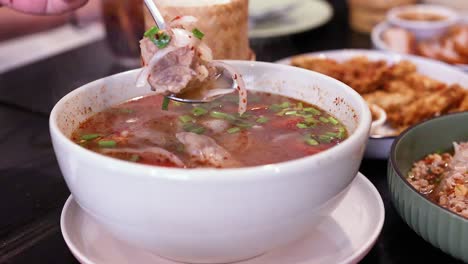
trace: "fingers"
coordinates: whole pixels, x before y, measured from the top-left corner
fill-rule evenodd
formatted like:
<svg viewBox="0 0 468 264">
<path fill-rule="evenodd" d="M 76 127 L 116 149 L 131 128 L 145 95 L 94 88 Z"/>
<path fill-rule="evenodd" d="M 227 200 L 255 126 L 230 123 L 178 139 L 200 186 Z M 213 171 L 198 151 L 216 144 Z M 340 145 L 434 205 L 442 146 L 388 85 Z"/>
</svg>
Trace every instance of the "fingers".
<svg viewBox="0 0 468 264">
<path fill-rule="evenodd" d="M 80 7 L 85 4 L 88 0 L 0 0 L 0 4 L 2 4 L 16 10 L 27 13 L 38 14 L 61 14 L 66 12 Z"/>
</svg>

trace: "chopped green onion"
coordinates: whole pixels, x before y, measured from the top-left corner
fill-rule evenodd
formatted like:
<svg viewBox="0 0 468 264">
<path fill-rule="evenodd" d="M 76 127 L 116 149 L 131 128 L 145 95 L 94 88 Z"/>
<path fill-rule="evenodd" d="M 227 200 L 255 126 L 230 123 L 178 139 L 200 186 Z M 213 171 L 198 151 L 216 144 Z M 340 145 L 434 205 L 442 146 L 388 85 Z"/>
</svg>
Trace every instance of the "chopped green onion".
<svg viewBox="0 0 468 264">
<path fill-rule="evenodd" d="M 333 117 L 329 116 L 331 117 L 328 118 L 330 122 L 334 125 L 336 125 L 340 122 L 338 120 Z"/>
<path fill-rule="evenodd" d="M 287 115 L 296 115 L 297 113 L 297 111 L 288 111 L 283 114 Z"/>
<path fill-rule="evenodd" d="M 344 127 L 340 126 L 338 129 L 338 133 L 337 137 L 340 139 L 343 139 L 344 138 L 346 133 L 346 129 Z"/>
<path fill-rule="evenodd" d="M 237 113 L 238 118 L 247 119 L 253 115 L 247 112 L 244 112 L 242 115 L 238 114 Z M 250 98 L 249 101 L 250 103 Z"/>
<path fill-rule="evenodd" d="M 325 135 L 327 135 L 331 137 L 336 137 L 339 135 L 337 133 L 331 132 L 326 132 Z"/>
<path fill-rule="evenodd" d="M 86 135 L 82 135 L 80 138 L 83 140 L 87 141 L 95 139 L 100 137 L 100 134 L 84 134 Z"/>
<path fill-rule="evenodd" d="M 298 123 L 295 125 L 299 128 L 304 129 L 308 128 L 308 125 L 303 123 Z"/>
<path fill-rule="evenodd" d="M 315 118 L 311 117 L 306 117 L 305 119 L 304 117 L 304 122 L 310 125 L 310 124 L 314 124 L 318 122 L 317 121 Z"/>
<path fill-rule="evenodd" d="M 243 128 L 250 128 L 254 125 L 253 124 L 242 121 L 238 121 L 234 123 L 236 124 L 234 125 L 236 125 Z"/>
<path fill-rule="evenodd" d="M 274 104 L 270 106 L 269 109 L 273 111 L 273 112 L 277 112 L 281 110 L 282 109 L 278 104 Z"/>
<path fill-rule="evenodd" d="M 122 113 L 130 114 L 134 112 L 134 110 L 132 109 L 121 108 L 120 110 L 119 108 L 119 112 Z"/>
<path fill-rule="evenodd" d="M 291 105 L 290 104 L 289 102 L 284 102 L 279 105 L 281 108 L 287 108 Z"/>
<path fill-rule="evenodd" d="M 217 111 L 212 111 L 211 113 L 210 111 L 210 116 L 216 118 L 220 119 L 224 119 L 232 121 L 236 120 L 236 118 L 232 115 L 225 113 Z"/>
<path fill-rule="evenodd" d="M 268 118 L 261 116 L 263 117 L 259 117 L 256 121 L 258 123 L 265 123 L 269 121 Z"/>
<path fill-rule="evenodd" d="M 227 130 L 227 132 L 231 134 L 233 134 L 239 132 L 241 129 L 238 127 L 233 127 Z"/>
<path fill-rule="evenodd" d="M 198 126 L 192 123 L 185 123 L 183 126 L 184 131 L 191 132 L 193 133 L 200 134 L 204 133 L 205 129 L 204 127 Z"/>
<path fill-rule="evenodd" d="M 168 46 L 171 40 L 171 39 L 170 35 L 165 32 L 161 30 L 156 26 L 154 26 L 148 30 L 144 33 L 144 36 L 151 40 L 156 46 L 160 49 L 164 48 Z"/>
<path fill-rule="evenodd" d="M 334 138 L 328 135 L 320 135 L 319 138 L 320 141 L 323 142 L 330 143 L 332 140 Z"/>
<path fill-rule="evenodd" d="M 197 38 L 201 40 L 202 40 L 205 34 L 198 29 L 199 28 L 194 28 L 192 31 L 193 35 Z"/>
<path fill-rule="evenodd" d="M 129 161 L 136 162 L 140 159 L 140 156 L 136 154 L 132 154 L 129 160 Z"/>
<path fill-rule="evenodd" d="M 148 37 L 148 38 L 152 37 L 159 32 L 159 28 L 157 26 L 153 26 L 144 33 L 144 37 Z"/>
<path fill-rule="evenodd" d="M 192 110 L 192 114 L 195 116 L 200 116 L 206 114 L 208 111 L 205 109 L 201 107 L 194 107 Z"/>
<path fill-rule="evenodd" d="M 312 107 L 307 107 L 309 108 L 304 108 L 303 111 L 311 113 L 315 115 L 318 115 L 322 113 L 318 110 Z"/>
<path fill-rule="evenodd" d="M 330 122 L 327 118 L 323 117 L 321 117 L 318 119 L 324 123 L 329 123 Z"/>
<path fill-rule="evenodd" d="M 189 131 L 197 134 L 203 134 L 205 130 L 205 128 L 204 128 L 200 126 L 201 127 L 195 127 Z"/>
<path fill-rule="evenodd" d="M 304 141 L 309 145 L 314 146 L 319 145 L 319 142 L 312 138 L 309 138 Z"/>
<path fill-rule="evenodd" d="M 187 123 L 192 121 L 194 119 L 190 116 L 188 115 L 181 115 L 183 116 L 179 116 L 179 120 L 183 123 Z"/>
<path fill-rule="evenodd" d="M 112 148 L 116 146 L 117 145 L 116 141 L 112 140 L 102 140 L 98 142 L 99 147 L 106 148 Z"/>
<path fill-rule="evenodd" d="M 168 107 L 170 100 L 169 98 L 165 96 L 162 103 L 162 110 L 168 110 Z"/>
<path fill-rule="evenodd" d="M 159 34 L 158 32 L 158 36 L 155 41 L 152 42 L 160 49 L 162 49 L 168 46 L 171 40 L 171 36 L 164 32 L 160 32 Z"/>
</svg>

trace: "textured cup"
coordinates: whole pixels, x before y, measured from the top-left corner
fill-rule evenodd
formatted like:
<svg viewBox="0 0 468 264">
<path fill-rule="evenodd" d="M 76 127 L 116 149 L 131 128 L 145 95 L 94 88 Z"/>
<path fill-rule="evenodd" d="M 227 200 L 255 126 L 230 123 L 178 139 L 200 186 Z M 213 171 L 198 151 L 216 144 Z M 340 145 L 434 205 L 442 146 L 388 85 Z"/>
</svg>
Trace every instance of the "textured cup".
<svg viewBox="0 0 468 264">
<path fill-rule="evenodd" d="M 468 112 L 448 115 L 424 122 L 406 131 L 393 144 L 388 167 L 388 179 L 392 200 L 397 210 L 406 223 L 419 235 L 434 246 L 451 255 L 468 263 L 468 220 L 434 203 L 421 194 L 408 183 L 405 178 L 414 163 L 426 155 L 437 151 L 450 149 L 453 141 L 468 141 Z"/>
<path fill-rule="evenodd" d="M 190 15 L 199 19 L 195 26 L 205 34 L 204 40 L 212 50 L 214 59 L 225 59 L 248 60 L 254 59 L 254 55 L 249 46 L 248 33 L 248 0 L 232 0 L 230 1 L 225 1 L 208 5 L 207 3 L 202 1 L 198 4 L 183 5 L 179 2 L 171 3 L 171 1 L 161 1 L 157 2 L 158 6 L 167 22 L 178 16 Z M 145 22 L 147 29 L 155 24 L 153 18 L 145 7 Z"/>
</svg>

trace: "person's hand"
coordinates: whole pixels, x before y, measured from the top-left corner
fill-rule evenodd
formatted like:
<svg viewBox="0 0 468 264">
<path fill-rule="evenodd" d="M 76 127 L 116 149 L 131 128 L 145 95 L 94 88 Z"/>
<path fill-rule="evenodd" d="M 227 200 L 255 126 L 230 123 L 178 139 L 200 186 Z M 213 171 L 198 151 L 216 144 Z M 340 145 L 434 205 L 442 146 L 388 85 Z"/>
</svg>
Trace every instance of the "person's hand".
<svg viewBox="0 0 468 264">
<path fill-rule="evenodd" d="M 25 13 L 38 14 L 46 15 L 51 14 L 61 14 L 75 9 L 80 7 L 85 4 L 89 0 L 0 0 L 0 4 Z"/>
</svg>

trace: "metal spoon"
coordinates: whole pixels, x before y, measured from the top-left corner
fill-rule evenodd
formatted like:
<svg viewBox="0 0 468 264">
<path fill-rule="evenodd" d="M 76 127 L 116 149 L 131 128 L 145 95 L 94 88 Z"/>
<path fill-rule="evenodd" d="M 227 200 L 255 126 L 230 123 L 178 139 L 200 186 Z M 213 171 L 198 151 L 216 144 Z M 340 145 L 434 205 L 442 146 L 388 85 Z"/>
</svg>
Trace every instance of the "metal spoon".
<svg viewBox="0 0 468 264">
<path fill-rule="evenodd" d="M 143 0 L 146 6 L 150 12 L 158 28 L 162 29 L 166 29 L 166 24 L 162 15 L 153 0 Z M 184 103 L 195 104 L 203 103 L 207 103 L 212 101 L 224 95 L 224 94 L 217 96 L 198 98 L 180 98 L 175 94 L 171 94 L 167 96 L 165 96 L 172 100 Z M 231 77 L 229 78 L 232 82 L 231 88 L 223 88 L 226 89 L 232 89 L 232 92 L 236 91 L 235 89 L 238 85 L 236 80 Z M 227 79 L 225 75 L 221 70 L 221 74 L 217 77 L 222 77 Z M 224 89 L 222 88 L 214 88 L 211 90 L 218 89 Z"/>
</svg>

